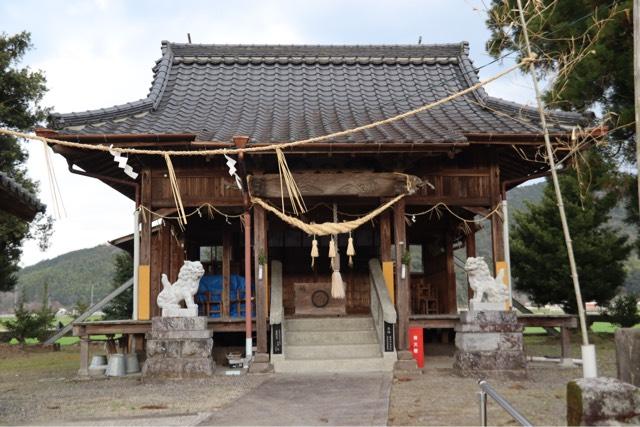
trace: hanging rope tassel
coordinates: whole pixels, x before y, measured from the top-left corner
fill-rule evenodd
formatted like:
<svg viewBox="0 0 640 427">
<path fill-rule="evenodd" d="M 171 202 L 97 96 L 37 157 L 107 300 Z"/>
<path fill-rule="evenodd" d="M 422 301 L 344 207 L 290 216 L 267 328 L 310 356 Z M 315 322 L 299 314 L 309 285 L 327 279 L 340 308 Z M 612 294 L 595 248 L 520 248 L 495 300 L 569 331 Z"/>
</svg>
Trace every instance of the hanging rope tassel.
<svg viewBox="0 0 640 427">
<path fill-rule="evenodd" d="M 353 267 L 353 256 L 355 256 L 355 250 L 354 246 L 353 239 L 350 231 L 349 235 L 347 248 L 346 253 L 349 258 L 349 259 L 348 263 L 351 268 Z"/>
<path fill-rule="evenodd" d="M 331 278 L 331 294 L 332 298 L 337 299 L 345 299 L 345 290 L 344 283 L 341 276 L 339 264 L 339 258 L 336 256 L 332 261 L 332 266 L 333 272 Z"/>
<path fill-rule="evenodd" d="M 182 201 L 178 184 L 177 180 L 171 159 L 169 155 L 166 154 L 164 155 L 167 166 L 168 173 L 172 191 L 178 214 L 178 223 L 181 229 L 183 229 L 187 222 L 187 218 Z"/>
<path fill-rule="evenodd" d="M 298 215 L 307 211 L 307 209 L 303 199 L 301 193 L 289 168 L 284 154 L 281 149 L 277 148 L 275 150 L 277 156 L 280 180 L 282 207 L 282 211 L 284 214 L 284 193 L 283 182 L 286 187 L 294 213 Z"/>
<path fill-rule="evenodd" d="M 319 257 L 318 241 L 317 240 L 315 234 L 312 241 L 311 254 L 310 253 L 311 258 L 311 267 L 313 268 L 315 263 L 315 259 Z"/>
<path fill-rule="evenodd" d="M 333 239 L 334 238 L 331 238 L 329 244 L 329 246 L 328 257 L 332 259 L 336 257 L 336 252 L 335 243 Z"/>
</svg>

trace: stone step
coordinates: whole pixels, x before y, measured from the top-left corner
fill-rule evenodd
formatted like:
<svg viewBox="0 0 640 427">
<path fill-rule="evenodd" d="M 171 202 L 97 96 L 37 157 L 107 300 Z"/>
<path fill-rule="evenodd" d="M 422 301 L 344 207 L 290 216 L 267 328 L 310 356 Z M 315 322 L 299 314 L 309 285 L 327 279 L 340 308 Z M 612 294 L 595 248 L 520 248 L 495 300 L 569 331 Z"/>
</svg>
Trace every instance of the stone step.
<svg viewBox="0 0 640 427">
<path fill-rule="evenodd" d="M 375 344 L 347 344 L 325 345 L 287 345 L 285 351 L 285 358 L 288 360 L 299 360 L 320 359 L 324 360 L 337 359 L 354 359 L 382 357 L 379 346 L 376 342 Z"/>
<path fill-rule="evenodd" d="M 333 373 L 356 372 L 389 372 L 393 370 L 393 360 L 385 359 L 381 357 L 376 357 L 372 358 L 327 359 L 329 360 L 314 359 L 292 360 L 289 359 L 274 361 L 274 370 L 278 373 Z"/>
<path fill-rule="evenodd" d="M 285 331 L 338 331 L 374 329 L 373 321 L 371 317 L 345 317 L 341 318 L 337 317 L 331 318 L 303 318 L 285 319 Z"/>
<path fill-rule="evenodd" d="M 321 331 L 291 331 L 287 330 L 284 337 L 286 345 L 312 345 L 335 344 L 377 344 L 378 341 L 375 329 L 371 329 L 336 331 L 325 330 Z"/>
</svg>

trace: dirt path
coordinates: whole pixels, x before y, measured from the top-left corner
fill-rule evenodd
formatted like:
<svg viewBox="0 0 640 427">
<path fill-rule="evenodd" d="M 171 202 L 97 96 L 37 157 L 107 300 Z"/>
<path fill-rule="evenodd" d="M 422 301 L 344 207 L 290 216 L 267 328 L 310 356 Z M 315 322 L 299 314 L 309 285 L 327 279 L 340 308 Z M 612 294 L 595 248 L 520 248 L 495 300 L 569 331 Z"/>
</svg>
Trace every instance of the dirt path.
<svg viewBox="0 0 640 427">
<path fill-rule="evenodd" d="M 424 374 L 414 378 L 405 380 L 394 380 L 390 404 L 389 425 L 477 425 L 479 421 L 479 410 L 477 396 L 478 388 L 476 379 L 457 377 L 452 370 L 452 359 L 447 353 L 452 352 L 452 346 L 447 350 L 440 349 L 439 355 L 427 355 Z M 566 385 L 568 381 L 582 376 L 581 368 L 563 369 L 555 365 L 543 364 L 529 364 L 529 379 L 525 381 L 507 381 L 489 380 L 490 384 L 536 425 L 566 425 Z M 594 337 L 597 349 L 599 376 L 616 376 L 614 340 L 610 335 L 606 337 Z M 536 337 L 526 337 L 527 355 L 558 355 L 558 343 L 556 338 Z M 490 425 L 513 425 L 514 421 L 493 402 L 489 399 L 488 410 L 488 418 Z M 579 344 L 576 338 L 573 348 L 574 357 L 579 358 Z"/>
</svg>

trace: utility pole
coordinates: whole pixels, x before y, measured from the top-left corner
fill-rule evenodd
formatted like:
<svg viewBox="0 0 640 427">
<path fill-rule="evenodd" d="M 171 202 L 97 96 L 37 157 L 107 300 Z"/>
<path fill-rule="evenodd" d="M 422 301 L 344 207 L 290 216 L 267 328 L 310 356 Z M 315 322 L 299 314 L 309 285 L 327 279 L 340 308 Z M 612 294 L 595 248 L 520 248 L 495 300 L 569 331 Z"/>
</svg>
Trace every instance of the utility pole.
<svg viewBox="0 0 640 427">
<path fill-rule="evenodd" d="M 636 170 L 638 189 L 639 216 L 640 214 L 640 51 L 640 0 L 634 0 L 633 5 L 634 44 L 633 42 L 634 50 L 633 56 L 634 64 L 634 91 L 635 113 L 635 129 L 636 151 Z"/>
</svg>

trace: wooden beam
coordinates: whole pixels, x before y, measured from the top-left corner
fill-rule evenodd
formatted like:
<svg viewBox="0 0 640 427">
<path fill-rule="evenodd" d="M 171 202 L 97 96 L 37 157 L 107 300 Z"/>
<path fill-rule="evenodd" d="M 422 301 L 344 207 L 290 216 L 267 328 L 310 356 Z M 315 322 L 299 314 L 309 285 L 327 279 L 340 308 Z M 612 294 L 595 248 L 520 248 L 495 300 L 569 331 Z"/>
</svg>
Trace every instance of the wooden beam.
<svg viewBox="0 0 640 427">
<path fill-rule="evenodd" d="M 496 263 L 505 261 L 505 257 L 503 237 L 503 226 L 500 211 L 491 216 L 491 225 L 492 247 L 494 274 Z M 491 166 L 490 184 L 491 188 L 491 209 L 500 208 L 501 198 L 500 177 L 500 173 L 497 160 Z"/>
<path fill-rule="evenodd" d="M 297 173 L 293 176 L 303 196 L 329 196 L 374 197 L 389 197 L 398 195 L 406 191 L 406 177 L 402 175 L 391 173 L 360 172 L 356 173 L 350 172 L 342 173 Z M 266 198 L 281 198 L 281 183 L 279 174 L 266 174 L 252 177 L 251 182 L 251 194 Z M 416 188 L 422 181 L 417 177 L 411 176 L 412 185 Z"/>
<path fill-rule="evenodd" d="M 404 253 L 408 250 L 408 246 L 406 236 L 405 209 L 404 199 L 396 202 L 393 208 L 394 218 L 394 226 L 396 261 L 396 286 L 397 292 L 396 307 L 398 315 L 397 351 L 408 351 L 408 333 L 410 301 L 409 282 L 410 275 L 408 269 L 402 278 L 402 258 Z"/>
<path fill-rule="evenodd" d="M 256 335 L 257 353 L 268 353 L 267 338 L 267 291 L 266 287 L 267 273 L 266 268 L 268 264 L 267 260 L 266 229 L 266 215 L 264 209 L 258 205 L 253 206 L 254 226 L 254 250 L 255 282 L 256 296 L 255 294 L 256 308 Z M 262 259 L 264 264 L 259 264 Z"/>
</svg>

